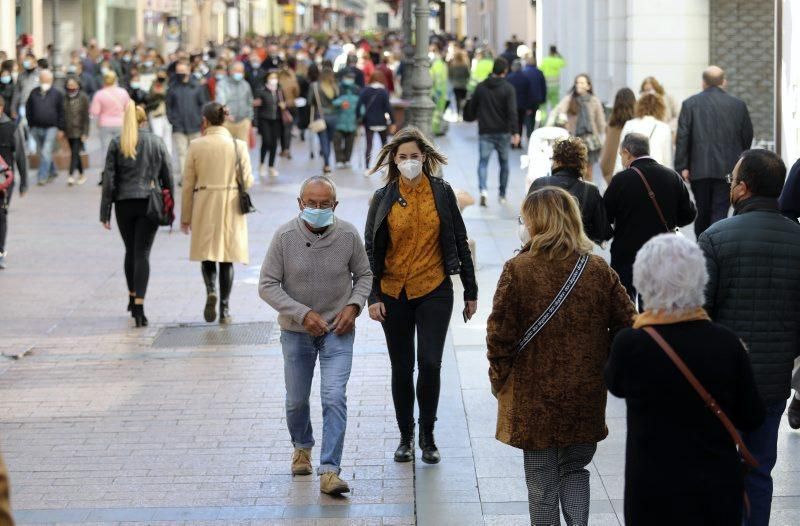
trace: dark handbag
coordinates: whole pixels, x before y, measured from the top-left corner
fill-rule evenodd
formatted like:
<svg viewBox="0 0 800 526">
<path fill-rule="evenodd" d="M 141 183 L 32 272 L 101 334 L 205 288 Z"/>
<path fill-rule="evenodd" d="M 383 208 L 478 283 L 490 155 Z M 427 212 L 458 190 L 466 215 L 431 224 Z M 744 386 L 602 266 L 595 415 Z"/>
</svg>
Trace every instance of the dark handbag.
<svg viewBox="0 0 800 526">
<path fill-rule="evenodd" d="M 282 124 L 287 125 L 293 124 L 294 120 L 293 116 L 289 110 L 285 108 L 281 109 L 280 108 Z M 277 91 L 278 97 L 278 102 L 286 102 L 280 90 Z"/>
<path fill-rule="evenodd" d="M 705 403 L 708 408 L 719 419 L 734 442 L 739 456 L 739 460 L 744 474 L 759 466 L 758 462 L 749 451 L 733 424 L 710 393 L 706 390 L 684 362 L 654 327 L 649 326 L 642 328 L 657 344 L 670 359 Z M 745 492 L 744 500 L 746 510 L 749 517 L 749 500 Z"/>
<path fill-rule="evenodd" d="M 174 203 L 169 189 L 166 188 L 162 189 L 156 177 L 150 180 L 150 184 L 146 214 L 147 219 L 159 226 L 172 226 L 175 218 L 174 209 Z"/>
<path fill-rule="evenodd" d="M 245 215 L 256 211 L 249 194 L 245 189 L 243 179 L 242 170 L 238 148 L 236 143 L 236 139 L 232 137 L 233 145 L 236 158 L 236 180 L 239 196 L 239 204 L 240 212 Z"/>
</svg>

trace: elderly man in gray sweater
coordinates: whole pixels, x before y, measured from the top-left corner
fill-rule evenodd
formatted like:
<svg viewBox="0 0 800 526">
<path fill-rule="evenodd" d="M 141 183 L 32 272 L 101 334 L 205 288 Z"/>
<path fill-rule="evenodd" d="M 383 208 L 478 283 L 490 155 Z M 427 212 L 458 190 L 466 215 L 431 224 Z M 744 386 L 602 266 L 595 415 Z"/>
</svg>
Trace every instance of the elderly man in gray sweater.
<svg viewBox="0 0 800 526">
<path fill-rule="evenodd" d="M 321 492 L 338 495 L 349 492 L 349 487 L 339 476 L 347 420 L 346 387 L 351 370 L 356 318 L 361 312 L 372 287 L 372 273 L 362 240 L 354 225 L 335 218 L 336 188 L 332 180 L 323 176 L 314 176 L 303 183 L 298 200 L 301 215 L 279 228 L 273 238 L 261 270 L 259 289 L 260 296 L 279 313 L 286 388 L 286 418 L 294 450 L 291 467 L 293 475 L 308 475 L 312 473 L 311 450 L 315 443 L 310 418 L 309 398 L 316 360 L 319 355 L 321 375 L 321 399 L 323 411 L 323 433 L 319 469 Z"/>
</svg>

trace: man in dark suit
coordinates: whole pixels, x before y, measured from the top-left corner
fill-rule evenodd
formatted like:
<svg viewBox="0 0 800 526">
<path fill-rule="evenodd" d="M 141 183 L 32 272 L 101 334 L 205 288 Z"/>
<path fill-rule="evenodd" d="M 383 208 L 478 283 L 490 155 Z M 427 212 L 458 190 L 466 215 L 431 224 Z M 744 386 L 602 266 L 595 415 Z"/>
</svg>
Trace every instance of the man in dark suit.
<svg viewBox="0 0 800 526">
<path fill-rule="evenodd" d="M 695 223 L 695 230 L 697 237 L 712 224 L 727 217 L 730 204 L 729 198 L 730 186 L 726 181 L 726 176 L 732 171 L 742 152 L 750 148 L 753 140 L 753 130 L 747 106 L 743 101 L 730 95 L 725 91 L 727 84 L 724 71 L 716 66 L 710 66 L 703 73 L 703 92 L 684 100 L 679 117 L 674 168 L 690 183 L 697 205 L 697 219 Z"/>
<path fill-rule="evenodd" d="M 652 237 L 690 224 L 697 214 L 685 184 L 674 170 L 660 164 L 649 156 L 649 139 L 645 134 L 631 133 L 624 138 L 620 147 L 620 155 L 625 169 L 614 176 L 603 197 L 608 219 L 614 226 L 614 237 L 611 246 L 611 265 L 635 303 L 638 294 L 633 285 L 633 265 L 637 252 Z M 663 215 L 663 221 L 649 194 L 642 177 L 646 180 Z"/>
</svg>

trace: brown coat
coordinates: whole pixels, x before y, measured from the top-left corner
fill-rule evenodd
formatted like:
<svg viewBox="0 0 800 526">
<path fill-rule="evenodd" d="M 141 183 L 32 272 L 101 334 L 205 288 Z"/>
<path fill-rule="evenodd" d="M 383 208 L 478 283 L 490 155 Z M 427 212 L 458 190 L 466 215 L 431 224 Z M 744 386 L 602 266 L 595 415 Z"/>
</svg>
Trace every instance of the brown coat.
<svg viewBox="0 0 800 526">
<path fill-rule="evenodd" d="M 620 144 L 622 128 L 608 125 L 606 128 L 605 139 L 600 159 L 600 165 L 602 173 L 606 183 L 610 183 L 611 179 L 614 174 L 614 168 Z"/>
<path fill-rule="evenodd" d="M 589 111 L 589 118 L 593 133 L 599 137 L 602 135 L 606 127 L 605 112 L 599 98 L 593 95 L 587 103 Z M 568 110 L 571 99 L 571 95 L 569 94 L 564 97 L 550 114 L 547 121 L 547 126 L 552 126 L 559 115 L 563 114 L 567 115 L 567 121 L 564 126 L 570 133 L 570 135 L 575 135 L 577 124 L 577 115 L 569 115 Z"/>
<path fill-rule="evenodd" d="M 537 450 L 598 442 L 609 434 L 605 423 L 606 390 L 603 374 L 613 337 L 617 331 L 632 324 L 635 312 L 633 305 L 615 273 L 601 257 L 592 255 L 579 281 L 561 308 L 543 329 L 515 358 L 512 353 L 515 346 L 530 326 L 548 306 L 561 288 L 577 261 L 577 254 L 560 261 L 552 261 L 525 250 L 507 262 L 500 277 L 487 327 L 489 374 L 493 389 L 498 393 L 498 417 L 496 437 L 499 441 L 524 450 Z"/>
<path fill-rule="evenodd" d="M 14 521 L 11 513 L 9 492 L 9 485 L 6 468 L 1 457 L 0 458 L 0 526 L 14 526 Z"/>
<path fill-rule="evenodd" d="M 249 260 L 247 218 L 239 210 L 239 195 L 236 179 L 236 156 L 233 146 L 233 138 L 229 131 L 220 125 L 207 128 L 205 135 L 192 141 L 188 149 L 184 168 L 182 197 L 181 224 L 191 224 L 191 238 L 190 261 L 238 262 L 247 264 Z M 243 174 L 244 187 L 248 190 L 253 181 L 249 152 L 246 142 L 236 140 Z"/>
</svg>

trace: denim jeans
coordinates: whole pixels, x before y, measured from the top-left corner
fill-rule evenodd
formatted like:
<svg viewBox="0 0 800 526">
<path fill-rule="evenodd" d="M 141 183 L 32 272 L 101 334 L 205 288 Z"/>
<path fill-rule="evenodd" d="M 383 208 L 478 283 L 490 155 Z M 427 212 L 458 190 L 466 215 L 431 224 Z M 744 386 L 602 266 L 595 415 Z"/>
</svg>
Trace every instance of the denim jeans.
<svg viewBox="0 0 800 526">
<path fill-rule="evenodd" d="M 36 142 L 39 157 L 38 182 L 45 182 L 50 175 L 55 176 L 56 174 L 55 167 L 53 161 L 53 153 L 58 129 L 55 127 L 42 128 L 38 127 L 32 127 L 31 133 Z"/>
<path fill-rule="evenodd" d="M 786 406 L 786 401 L 770 403 L 766 407 L 766 417 L 763 424 L 755 431 L 742 433 L 743 441 L 751 453 L 759 463 L 759 467 L 750 472 L 745 479 L 745 489 L 750 501 L 751 510 L 749 519 L 746 515 L 743 524 L 747 526 L 768 526 L 769 522 L 773 488 L 773 481 L 770 473 L 776 464 L 777 453 L 778 432 L 781 418 Z"/>
<path fill-rule="evenodd" d="M 479 135 L 479 143 L 480 159 L 478 169 L 479 185 L 479 189 L 483 191 L 487 190 L 487 170 L 488 164 L 492 151 L 496 150 L 498 154 L 500 169 L 500 179 L 499 196 L 504 197 L 506 193 L 506 189 L 509 176 L 509 167 L 508 160 L 511 138 L 509 133 L 500 133 L 498 134 L 483 134 Z"/>
<path fill-rule="evenodd" d="M 337 122 L 335 117 L 325 117 L 326 129 L 318 134 L 320 142 L 320 152 L 325 167 L 329 166 L 329 161 L 333 140 L 333 136 L 335 132 L 336 122 Z"/>
<path fill-rule="evenodd" d="M 321 396 L 323 423 L 322 446 L 318 473 L 333 472 L 339 474 L 347 421 L 346 388 L 352 365 L 354 332 L 340 336 L 330 333 L 321 337 L 313 337 L 309 334 L 283 330 L 280 335 L 284 358 L 284 370 L 286 389 L 286 417 L 292 443 L 295 448 L 311 448 L 315 444 L 310 416 L 309 399 L 316 360 L 319 355 L 321 375 Z"/>
</svg>

